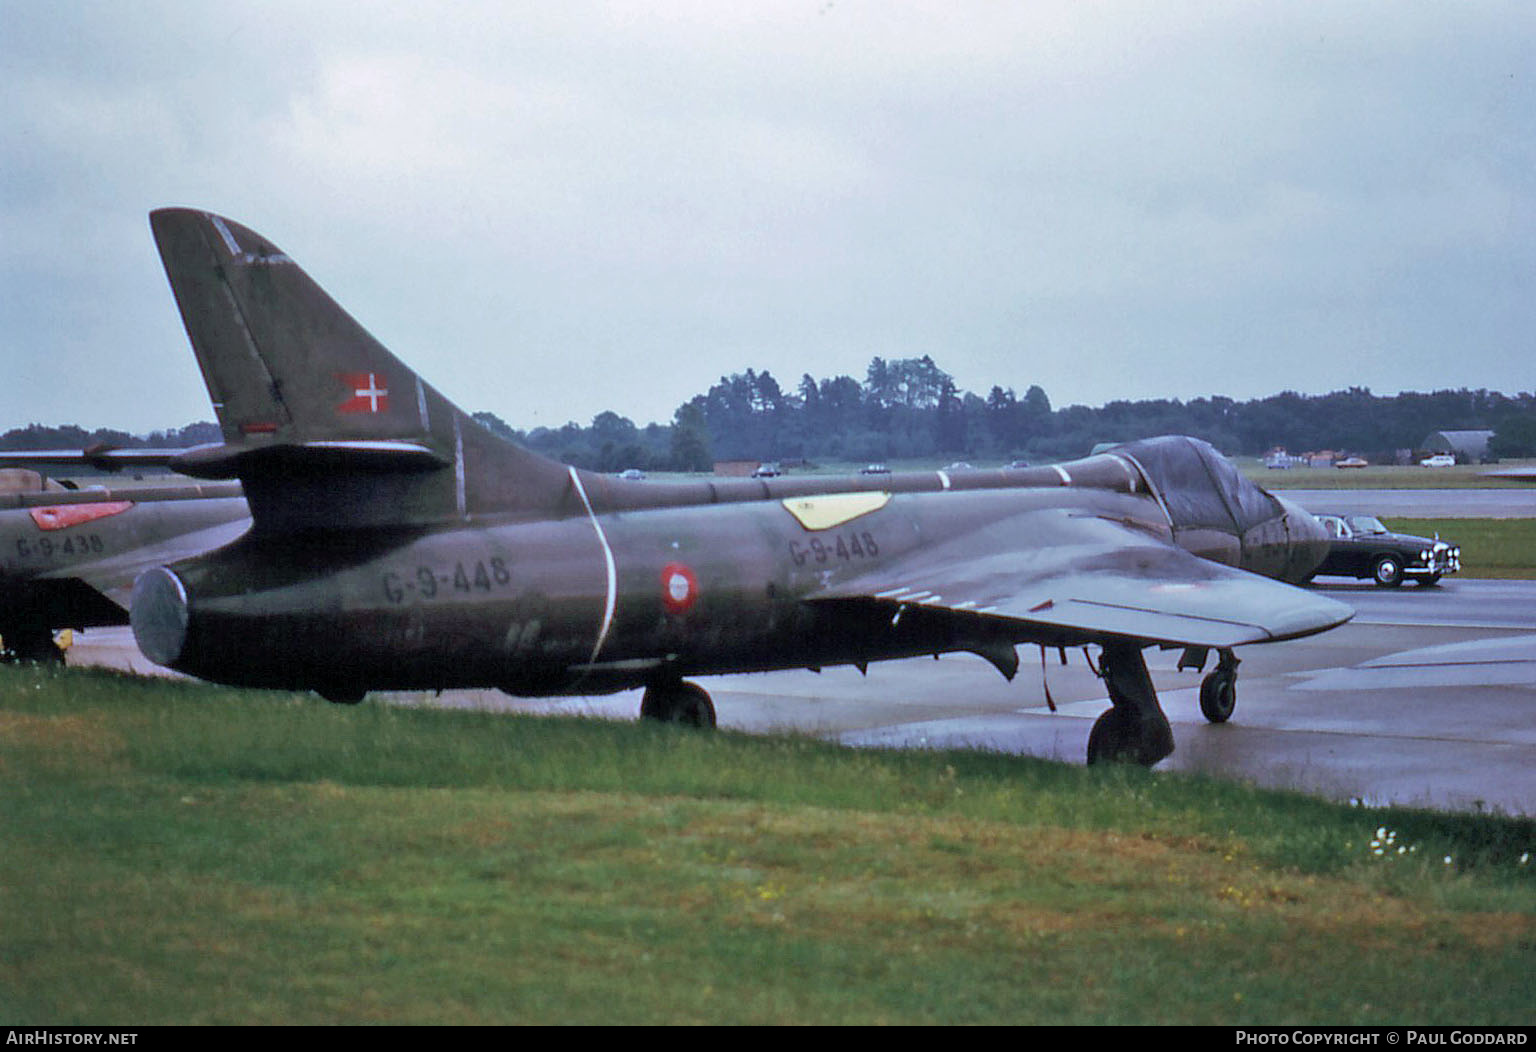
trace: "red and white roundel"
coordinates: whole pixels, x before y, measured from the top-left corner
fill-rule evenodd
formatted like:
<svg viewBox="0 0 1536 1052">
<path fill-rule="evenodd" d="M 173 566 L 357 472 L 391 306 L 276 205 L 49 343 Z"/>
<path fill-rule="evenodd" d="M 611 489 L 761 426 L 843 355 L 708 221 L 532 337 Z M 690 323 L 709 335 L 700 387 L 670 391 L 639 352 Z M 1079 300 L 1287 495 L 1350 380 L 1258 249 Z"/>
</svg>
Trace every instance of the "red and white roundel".
<svg viewBox="0 0 1536 1052">
<path fill-rule="evenodd" d="M 692 607 L 698 595 L 698 582 L 692 570 L 686 565 L 679 563 L 670 563 L 663 568 L 661 574 L 661 584 L 662 600 L 665 608 L 668 612 L 676 614 L 684 613 Z"/>
</svg>

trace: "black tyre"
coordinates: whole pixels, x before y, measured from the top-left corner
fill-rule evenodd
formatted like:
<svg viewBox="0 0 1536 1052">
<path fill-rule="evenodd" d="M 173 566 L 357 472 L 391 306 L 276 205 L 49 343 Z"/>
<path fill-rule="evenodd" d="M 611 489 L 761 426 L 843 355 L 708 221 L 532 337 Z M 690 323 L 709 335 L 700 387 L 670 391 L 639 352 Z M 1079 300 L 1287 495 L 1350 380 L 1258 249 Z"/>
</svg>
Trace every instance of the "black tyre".
<svg viewBox="0 0 1536 1052">
<path fill-rule="evenodd" d="M 1377 557 L 1372 567 L 1372 579 L 1378 587 L 1394 588 L 1400 586 L 1403 580 L 1403 573 L 1402 560 L 1398 556 L 1391 554 L 1384 554 Z"/>
<path fill-rule="evenodd" d="M 1230 719 L 1235 709 L 1236 699 L 1236 689 L 1235 676 L 1218 670 L 1206 676 L 1202 682 L 1200 693 L 1200 706 L 1202 713 L 1210 723 L 1224 723 Z"/>
<path fill-rule="evenodd" d="M 640 710 L 640 718 L 706 729 L 716 727 L 716 713 L 708 693 L 693 683 L 681 682 L 654 685 L 645 689 Z"/>
<path fill-rule="evenodd" d="M 1136 732 L 1124 711 L 1117 707 L 1106 711 L 1096 720 L 1091 730 L 1087 745 L 1087 765 L 1094 765 L 1100 763 L 1139 763 L 1136 754 Z"/>
</svg>

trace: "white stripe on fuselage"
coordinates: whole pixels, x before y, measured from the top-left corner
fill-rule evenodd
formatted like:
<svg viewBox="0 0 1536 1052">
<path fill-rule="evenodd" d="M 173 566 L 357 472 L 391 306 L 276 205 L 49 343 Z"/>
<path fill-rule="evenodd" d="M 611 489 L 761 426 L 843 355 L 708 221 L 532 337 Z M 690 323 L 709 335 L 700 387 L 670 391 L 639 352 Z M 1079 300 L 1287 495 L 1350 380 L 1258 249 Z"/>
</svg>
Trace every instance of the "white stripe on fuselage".
<svg viewBox="0 0 1536 1052">
<path fill-rule="evenodd" d="M 574 487 L 579 495 L 599 540 L 605 559 L 607 592 L 603 616 L 596 641 L 588 663 L 595 664 L 611 628 L 616 607 L 616 565 L 612 551 L 600 522 L 594 512 L 575 467 L 569 467 L 568 471 Z"/>
</svg>

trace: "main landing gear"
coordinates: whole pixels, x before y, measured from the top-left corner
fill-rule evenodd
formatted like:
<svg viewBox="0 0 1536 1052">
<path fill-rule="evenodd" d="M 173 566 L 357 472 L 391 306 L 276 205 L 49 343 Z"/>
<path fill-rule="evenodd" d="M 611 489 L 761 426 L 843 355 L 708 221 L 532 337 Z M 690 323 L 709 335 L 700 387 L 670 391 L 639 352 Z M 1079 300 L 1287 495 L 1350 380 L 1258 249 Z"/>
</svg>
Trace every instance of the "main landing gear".
<svg viewBox="0 0 1536 1052">
<path fill-rule="evenodd" d="M 360 704 L 365 698 L 367 691 L 360 687 L 353 685 L 329 685 L 316 688 L 316 692 L 323 698 L 331 703 L 350 706 Z"/>
<path fill-rule="evenodd" d="M 708 693 L 695 684 L 680 680 L 655 682 L 646 688 L 642 698 L 640 713 L 642 719 L 708 729 L 716 727 L 716 713 Z"/>
<path fill-rule="evenodd" d="M 1171 727 L 1159 703 L 1139 645 L 1131 642 L 1104 643 L 1101 661 L 1101 673 L 1107 687 L 1113 707 L 1100 716 L 1092 728 L 1087 745 L 1087 761 L 1090 765 L 1102 762 L 1128 762 L 1151 766 L 1175 751 Z"/>
<path fill-rule="evenodd" d="M 1087 762 L 1131 762 L 1151 766 L 1175 751 L 1171 727 L 1161 708 L 1140 647 L 1132 642 L 1105 643 L 1100 668 L 1114 707 L 1099 717 L 1089 736 Z M 1200 692 L 1201 711 L 1209 722 L 1222 723 L 1230 719 L 1235 708 L 1238 659 L 1231 649 L 1220 649 L 1217 667 L 1203 679 Z M 1203 648 L 1190 648 L 1180 661 L 1179 668 L 1203 668 L 1209 652 Z"/>
</svg>

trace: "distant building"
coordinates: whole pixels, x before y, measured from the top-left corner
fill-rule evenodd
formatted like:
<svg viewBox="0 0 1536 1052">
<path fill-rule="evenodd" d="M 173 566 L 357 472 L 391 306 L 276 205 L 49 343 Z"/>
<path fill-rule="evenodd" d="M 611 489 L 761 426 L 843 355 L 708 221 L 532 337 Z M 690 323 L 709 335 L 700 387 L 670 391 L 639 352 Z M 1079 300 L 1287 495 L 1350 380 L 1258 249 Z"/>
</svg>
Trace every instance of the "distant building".
<svg viewBox="0 0 1536 1052">
<path fill-rule="evenodd" d="M 1494 433 L 1492 430 L 1448 430 L 1433 432 L 1420 443 L 1423 450 L 1433 454 L 1449 454 L 1456 457 L 1458 461 L 1473 463 L 1485 462 L 1488 458 L 1488 444 Z"/>
</svg>

